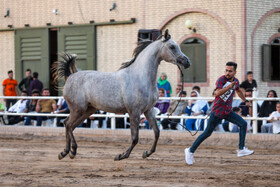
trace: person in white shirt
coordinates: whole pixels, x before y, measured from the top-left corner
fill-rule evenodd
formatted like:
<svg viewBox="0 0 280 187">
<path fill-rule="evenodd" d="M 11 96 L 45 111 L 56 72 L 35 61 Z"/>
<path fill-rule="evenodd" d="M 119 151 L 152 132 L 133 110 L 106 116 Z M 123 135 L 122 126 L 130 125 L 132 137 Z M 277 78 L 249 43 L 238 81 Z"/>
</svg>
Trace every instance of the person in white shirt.
<svg viewBox="0 0 280 187">
<path fill-rule="evenodd" d="M 280 134 L 280 102 L 277 102 L 276 107 L 276 111 L 272 112 L 269 117 L 270 121 L 271 122 L 272 122 L 273 133 L 276 134 Z"/>
<path fill-rule="evenodd" d="M 28 100 L 26 99 L 21 99 L 17 101 L 13 106 L 9 108 L 8 112 L 11 113 L 20 113 L 24 112 L 25 108 L 26 108 L 26 104 Z M 24 120 L 23 116 L 8 116 L 8 120 L 10 125 L 15 124 L 19 122 Z M 27 96 L 27 91 L 23 90 L 25 91 L 22 91 L 21 96 Z"/>
</svg>

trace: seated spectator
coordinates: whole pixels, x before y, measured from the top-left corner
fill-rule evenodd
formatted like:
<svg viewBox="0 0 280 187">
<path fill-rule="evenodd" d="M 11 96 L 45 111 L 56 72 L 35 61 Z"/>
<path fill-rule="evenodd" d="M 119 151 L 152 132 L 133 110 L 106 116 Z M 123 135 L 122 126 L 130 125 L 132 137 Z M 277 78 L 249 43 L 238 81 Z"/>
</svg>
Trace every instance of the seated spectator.
<svg viewBox="0 0 280 187">
<path fill-rule="evenodd" d="M 272 124 L 272 132 L 275 134 L 280 134 L 280 102 L 277 102 L 276 107 L 276 111 L 272 112 L 270 116 L 269 115 L 270 121 Z"/>
<path fill-rule="evenodd" d="M 50 113 L 56 111 L 57 107 L 56 105 L 56 101 L 52 99 L 39 99 L 37 102 L 36 108 L 36 112 L 39 113 Z M 46 120 L 51 118 L 50 117 L 44 116 L 28 116 L 26 119 L 25 125 L 30 125 L 31 123 L 31 119 L 33 119 L 37 120 L 37 126 L 41 126 L 42 122 L 42 120 Z M 44 88 L 42 92 L 42 96 L 50 96 L 50 92 L 48 88 Z"/>
<path fill-rule="evenodd" d="M 27 100 L 25 99 L 21 99 L 17 101 L 13 106 L 9 108 L 8 112 L 13 113 L 20 113 L 24 112 L 24 111 L 26 107 Z M 8 122 L 9 120 L 8 124 L 12 125 L 13 124 L 19 123 L 19 122 L 24 120 L 23 116 L 8 116 Z M 26 96 L 28 95 L 27 91 L 23 90 L 21 94 L 21 96 Z"/>
<path fill-rule="evenodd" d="M 60 114 L 66 114 L 70 113 L 70 112 L 69 108 L 65 99 L 64 98 L 63 102 L 61 102 L 59 106 L 57 111 L 56 111 L 53 113 Z M 58 127 L 62 127 L 65 126 L 61 123 L 60 122 L 61 119 L 65 119 L 67 117 L 56 117 L 57 120 L 56 123 L 57 121 L 56 126 Z"/>
<path fill-rule="evenodd" d="M 4 112 L 5 110 L 5 105 L 1 103 L 0 104 L 0 112 Z"/>
<path fill-rule="evenodd" d="M 268 100 L 263 102 L 260 108 L 260 111 L 258 116 L 261 117 L 269 117 L 270 114 L 274 111 L 276 111 L 276 107 L 277 101 L 270 101 Z M 274 90 L 269 90 L 267 94 L 267 98 L 271 98 L 276 97 L 276 98 L 278 97 L 276 91 Z M 267 124 L 266 127 L 262 127 L 262 125 L 266 125 L 262 123 L 266 121 L 260 121 L 259 119 L 258 124 L 258 129 L 262 129 L 261 133 L 262 132 L 268 132 L 268 131 L 264 129 L 267 129 Z"/>
<path fill-rule="evenodd" d="M 252 100 L 249 101 L 241 102 L 239 106 L 242 110 L 242 115 L 243 117 L 252 116 Z M 251 98 L 253 93 L 252 89 L 248 88 L 250 89 L 246 89 L 245 92 L 245 97 L 247 98 Z M 258 104 L 257 106 L 258 108 L 257 110 L 259 111 L 260 108 Z"/>
<path fill-rule="evenodd" d="M 176 95 L 174 96 L 179 97 L 179 95 L 182 90 L 182 83 L 178 83 L 176 87 Z"/>
<path fill-rule="evenodd" d="M 154 107 L 158 108 L 160 112 L 157 115 L 165 114 L 167 112 L 169 105 L 170 105 L 169 100 L 164 100 L 158 99 L 158 100 Z M 150 129 L 148 122 L 145 118 L 142 118 L 140 123 L 145 123 L 146 128 L 149 129 Z M 165 93 L 165 90 L 162 88 L 160 88 L 159 91 L 159 97 L 164 97 Z"/>
<path fill-rule="evenodd" d="M 183 100 L 179 101 L 180 100 L 176 100 L 172 101 L 168 109 L 168 115 L 177 116 L 184 114 L 185 109 L 187 105 L 187 101 Z M 162 124 L 163 129 L 169 129 L 169 125 L 168 127 L 169 123 L 171 126 L 170 128 L 174 130 L 178 130 L 176 128 L 178 122 L 179 124 L 180 120 L 181 119 L 169 119 L 167 118 L 161 121 L 161 126 Z M 181 91 L 179 96 L 182 97 L 186 97 L 186 91 Z"/>
<path fill-rule="evenodd" d="M 159 116 L 160 114 L 164 114 L 166 113 L 168 109 L 170 104 L 169 101 L 170 100 L 162 100 L 160 99 L 156 102 L 155 107 L 159 109 L 160 111 Z M 160 88 L 159 91 L 159 97 L 164 97 L 165 93 L 165 90 L 162 88 Z"/>
<path fill-rule="evenodd" d="M 166 96 L 169 97 L 170 97 L 170 94 L 172 94 L 172 88 L 168 80 L 167 79 L 167 75 L 166 73 L 162 73 L 160 77 L 159 78 L 157 85 L 158 89 L 162 88 L 165 89 L 166 93 Z"/>
<path fill-rule="evenodd" d="M 210 113 L 214 104 L 214 100 L 210 101 L 208 103 L 209 108 L 207 113 Z M 215 88 L 212 93 L 212 98 L 213 96 L 215 100 L 216 94 L 216 88 Z"/>
<path fill-rule="evenodd" d="M 193 85 L 192 90 L 197 91 L 200 95 L 200 87 L 198 86 L 194 86 Z"/>
<path fill-rule="evenodd" d="M 209 108 L 208 103 L 206 100 L 189 100 L 188 105 L 185 110 L 185 113 L 189 115 L 190 116 L 205 116 Z M 199 127 L 199 130 L 203 130 L 204 120 L 202 119 L 187 119 L 185 124 L 187 129 L 190 130 L 197 130 Z M 193 90 L 191 93 L 191 97 L 200 97 L 199 93 L 197 91 Z"/>
<path fill-rule="evenodd" d="M 87 125 L 86 123 L 84 127 L 90 128 L 91 126 L 91 121 L 97 120 L 98 122 L 97 126 L 98 128 L 102 128 L 103 126 L 103 122 L 105 119 L 105 117 L 92 117 L 90 116 L 87 120 Z M 106 114 L 106 112 L 98 110 L 95 114 Z"/>
<path fill-rule="evenodd" d="M 246 91 L 246 89 L 250 89 L 252 90 L 253 88 L 257 88 L 257 84 L 256 80 L 253 79 L 253 73 L 252 71 L 248 71 L 247 74 L 247 79 L 240 84 L 240 87 L 244 88 Z"/>
<path fill-rule="evenodd" d="M 39 76 L 38 72 L 34 72 L 33 75 L 33 79 L 30 84 L 30 89 L 32 90 L 36 89 L 39 90 L 39 94 L 42 90 L 43 88 L 43 84 L 39 79 L 38 81 L 38 76 Z"/>
<path fill-rule="evenodd" d="M 25 107 L 24 113 L 36 112 L 36 107 L 38 99 L 29 99 L 26 104 L 26 109 Z M 32 95 L 30 96 L 36 97 L 40 96 L 40 94 L 39 90 L 35 89 L 33 90 L 32 91 Z"/>
<path fill-rule="evenodd" d="M 125 123 L 124 118 L 120 117 L 119 117 L 114 118 L 116 119 L 116 128 L 125 128 Z M 107 128 L 111 128 L 111 118 L 108 118 L 107 123 Z M 118 113 L 118 115 L 124 115 L 122 113 Z"/>
<path fill-rule="evenodd" d="M 5 110 L 5 105 L 1 103 L 0 104 L 0 112 L 4 112 Z M 1 116 L 1 120 L 5 125 L 9 122 L 6 122 L 3 115 L 1 113 L 0 118 Z M 6 115 L 5 114 L 5 116 L 6 116 Z"/>
</svg>

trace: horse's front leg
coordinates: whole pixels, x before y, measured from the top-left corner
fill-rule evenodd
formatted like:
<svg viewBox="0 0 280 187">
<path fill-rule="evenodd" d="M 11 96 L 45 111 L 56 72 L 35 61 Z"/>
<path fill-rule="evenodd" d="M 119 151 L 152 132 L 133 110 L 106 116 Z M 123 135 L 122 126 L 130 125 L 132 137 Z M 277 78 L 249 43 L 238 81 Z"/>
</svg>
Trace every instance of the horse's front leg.
<svg viewBox="0 0 280 187">
<path fill-rule="evenodd" d="M 135 146 L 138 142 L 139 136 L 139 129 L 140 117 L 140 113 L 139 115 L 132 117 L 132 115 L 130 115 L 130 121 L 131 137 L 132 141 L 131 145 L 127 150 L 127 151 L 123 153 L 116 156 L 114 160 L 116 161 L 124 159 L 129 157 L 131 152 Z"/>
<path fill-rule="evenodd" d="M 153 129 L 155 138 L 152 146 L 150 150 L 148 151 L 149 150 L 144 151 L 142 157 L 145 158 L 149 157 L 151 154 L 155 152 L 157 143 L 160 135 L 160 131 L 157 125 L 157 123 L 155 115 L 153 111 L 153 108 L 143 114 L 145 115 L 147 119 L 149 124 L 152 128 Z"/>
</svg>

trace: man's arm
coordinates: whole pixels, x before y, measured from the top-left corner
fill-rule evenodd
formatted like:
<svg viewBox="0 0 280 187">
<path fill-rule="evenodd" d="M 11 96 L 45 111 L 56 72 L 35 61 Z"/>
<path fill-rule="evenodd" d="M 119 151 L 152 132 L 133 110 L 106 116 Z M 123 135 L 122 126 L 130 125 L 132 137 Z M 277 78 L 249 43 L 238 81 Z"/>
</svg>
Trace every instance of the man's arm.
<svg viewBox="0 0 280 187">
<path fill-rule="evenodd" d="M 222 88 L 217 88 L 215 92 L 216 96 L 221 96 L 222 95 L 232 88 L 233 88 L 234 84 L 235 86 L 235 81 L 232 81 L 234 82 L 230 82 L 232 83 L 226 87 L 221 89 Z"/>
<path fill-rule="evenodd" d="M 53 111 L 54 113 L 57 109 L 57 106 L 55 102 L 54 104 L 52 104 Z"/>
<path fill-rule="evenodd" d="M 19 94 L 18 88 L 19 87 L 15 86 L 15 89 L 17 96 L 21 96 Z"/>
<path fill-rule="evenodd" d="M 3 96 L 5 96 L 5 88 L 7 87 L 3 85 Z"/>
<path fill-rule="evenodd" d="M 244 103 L 246 101 L 246 99 L 241 90 L 239 89 L 237 90 L 236 91 L 237 95 L 241 98 Z"/>
<path fill-rule="evenodd" d="M 19 90 L 22 91 L 23 91 L 23 88 L 22 87 L 24 83 L 24 79 L 22 79 L 22 80 L 18 86 Z"/>
<path fill-rule="evenodd" d="M 37 102 L 36 107 L 36 112 L 38 112 L 39 113 L 41 109 L 40 104 L 40 102 L 43 100 L 39 99 Z"/>
</svg>

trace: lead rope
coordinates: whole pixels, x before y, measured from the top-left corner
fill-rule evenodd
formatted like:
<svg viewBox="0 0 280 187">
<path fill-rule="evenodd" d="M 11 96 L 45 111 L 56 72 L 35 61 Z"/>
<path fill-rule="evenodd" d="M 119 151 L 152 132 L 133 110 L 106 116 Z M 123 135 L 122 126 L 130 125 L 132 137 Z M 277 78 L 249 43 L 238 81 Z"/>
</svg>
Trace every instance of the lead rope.
<svg viewBox="0 0 280 187">
<path fill-rule="evenodd" d="M 167 118 L 169 123 L 172 124 L 178 124 L 191 134 L 191 136 L 195 136 L 198 132 L 200 128 L 201 124 L 201 122 L 195 133 L 194 134 L 188 129 L 183 125 L 180 123 L 172 122 L 169 117 L 174 111 L 175 111 L 182 99 L 182 97 L 180 94 L 180 98 L 176 106 L 173 111 L 172 111 L 170 115 L 168 113 L 167 117 L 168 116 L 168 118 Z M 182 70 L 178 64 L 177 66 L 180 71 L 181 77 L 181 92 L 185 90 L 183 90 L 184 86 L 183 87 L 184 80 L 184 75 L 182 71 Z M 206 120 L 208 119 L 211 113 L 207 114 L 207 115 L 205 119 Z"/>
</svg>

